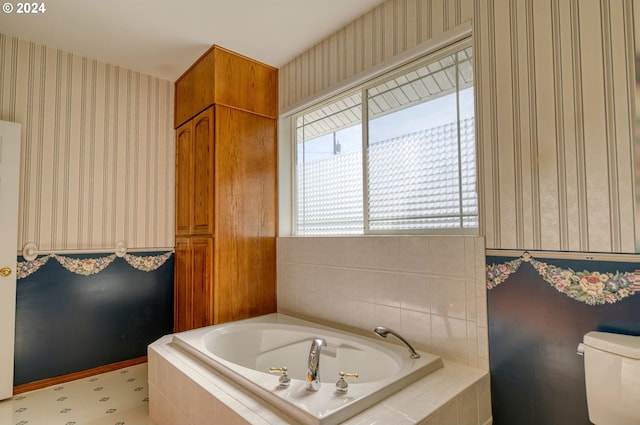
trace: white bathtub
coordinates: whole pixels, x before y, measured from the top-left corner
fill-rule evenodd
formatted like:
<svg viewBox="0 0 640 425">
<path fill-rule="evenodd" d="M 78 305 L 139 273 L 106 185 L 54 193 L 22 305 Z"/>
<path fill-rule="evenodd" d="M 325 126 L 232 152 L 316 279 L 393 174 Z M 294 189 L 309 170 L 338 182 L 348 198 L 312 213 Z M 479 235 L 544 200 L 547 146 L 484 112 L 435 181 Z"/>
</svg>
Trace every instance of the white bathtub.
<svg viewBox="0 0 640 425">
<path fill-rule="evenodd" d="M 217 370 L 304 424 L 331 425 L 339 423 L 356 414 L 409 384 L 443 366 L 442 360 L 434 355 L 422 351 L 420 359 L 411 359 L 406 347 L 385 342 L 381 339 L 366 338 L 280 314 L 272 314 L 255 318 L 174 334 L 171 344 Z M 320 362 L 321 388 L 316 392 L 306 391 L 305 384 L 307 363 L 311 342 L 315 338 L 324 338 L 328 346 L 322 349 Z M 335 392 L 335 384 L 341 371 L 348 373 L 358 373 L 359 379 L 349 380 L 349 392 L 341 396 Z M 269 374 L 269 367 L 287 367 L 292 383 L 288 388 L 279 388 L 278 375 Z"/>
</svg>

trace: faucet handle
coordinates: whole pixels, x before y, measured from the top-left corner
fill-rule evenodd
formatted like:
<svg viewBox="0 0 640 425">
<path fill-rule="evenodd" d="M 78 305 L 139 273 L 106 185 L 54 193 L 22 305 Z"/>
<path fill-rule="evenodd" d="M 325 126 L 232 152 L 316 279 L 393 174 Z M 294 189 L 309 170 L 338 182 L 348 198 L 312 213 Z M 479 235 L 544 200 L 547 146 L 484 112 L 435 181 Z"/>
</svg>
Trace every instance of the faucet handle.
<svg viewBox="0 0 640 425">
<path fill-rule="evenodd" d="M 336 388 L 335 392 L 339 394 L 346 394 L 348 391 L 348 384 L 345 378 L 356 379 L 359 377 L 358 373 L 347 373 L 340 371 L 339 374 L 339 378 L 337 382 L 336 383 Z"/>
<path fill-rule="evenodd" d="M 287 367 L 270 367 L 269 369 L 269 373 L 275 374 L 277 373 L 281 373 L 281 376 L 279 378 L 279 387 L 281 388 L 285 388 L 290 386 L 290 378 L 287 371 Z"/>
</svg>

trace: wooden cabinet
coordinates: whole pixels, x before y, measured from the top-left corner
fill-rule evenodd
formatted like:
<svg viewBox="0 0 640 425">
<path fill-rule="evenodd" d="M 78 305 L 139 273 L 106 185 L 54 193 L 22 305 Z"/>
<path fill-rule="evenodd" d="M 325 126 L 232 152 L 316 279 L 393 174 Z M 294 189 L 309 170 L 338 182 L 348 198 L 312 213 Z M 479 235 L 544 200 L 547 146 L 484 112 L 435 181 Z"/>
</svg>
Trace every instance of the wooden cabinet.
<svg viewBox="0 0 640 425">
<path fill-rule="evenodd" d="M 251 317 L 276 311 L 276 268 L 275 239 L 277 232 L 277 70 L 214 46 L 176 82 L 176 194 L 175 217 L 175 330 L 180 331 L 203 326 Z"/>
<path fill-rule="evenodd" d="M 214 46 L 204 54 L 175 82 L 175 108 L 174 119 L 176 128 L 213 104 L 232 106 L 239 109 L 277 119 L 277 70 L 273 68 L 227 50 L 218 46 Z"/>
</svg>

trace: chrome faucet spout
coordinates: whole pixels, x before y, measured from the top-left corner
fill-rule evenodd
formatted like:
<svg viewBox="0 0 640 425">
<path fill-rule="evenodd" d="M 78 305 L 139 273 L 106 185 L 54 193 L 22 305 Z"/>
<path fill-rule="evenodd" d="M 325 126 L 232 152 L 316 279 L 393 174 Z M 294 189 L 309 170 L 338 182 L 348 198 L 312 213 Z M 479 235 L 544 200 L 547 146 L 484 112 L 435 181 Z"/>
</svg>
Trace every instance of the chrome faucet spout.
<svg viewBox="0 0 640 425">
<path fill-rule="evenodd" d="M 408 341 L 403 338 L 400 334 L 389 328 L 381 326 L 374 328 L 374 333 L 384 338 L 386 338 L 389 333 L 399 339 L 408 349 L 410 353 L 410 357 L 413 359 L 417 359 L 421 357 L 414 349 Z"/>
<path fill-rule="evenodd" d="M 306 389 L 309 391 L 318 391 L 321 385 L 320 376 L 320 359 L 321 349 L 327 345 L 325 340 L 321 338 L 313 338 L 311 345 L 308 361 Z"/>
</svg>

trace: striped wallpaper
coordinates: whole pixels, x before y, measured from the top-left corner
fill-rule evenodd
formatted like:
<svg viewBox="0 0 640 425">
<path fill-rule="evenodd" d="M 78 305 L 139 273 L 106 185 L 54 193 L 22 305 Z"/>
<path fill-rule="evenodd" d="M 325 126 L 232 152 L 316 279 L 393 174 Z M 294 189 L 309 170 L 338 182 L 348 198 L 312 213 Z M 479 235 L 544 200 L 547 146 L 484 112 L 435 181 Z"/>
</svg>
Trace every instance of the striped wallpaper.
<svg viewBox="0 0 640 425">
<path fill-rule="evenodd" d="M 479 172 L 479 196 L 482 217 L 481 228 L 488 249 L 522 249 L 605 252 L 635 252 L 633 179 L 633 99 L 634 69 L 633 10 L 640 7 L 638 0 L 566 1 L 544 0 L 388 0 L 302 54 L 280 69 L 280 110 L 286 112 L 312 98 L 317 97 L 404 52 L 438 37 L 448 30 L 470 21 L 474 40 L 476 113 Z"/>
<path fill-rule="evenodd" d="M 173 101 L 173 83 L 126 69 L 0 34 L 0 119 L 22 123 L 22 159 L 21 168 L 18 251 L 27 242 L 35 242 L 41 250 L 73 250 L 114 248 L 117 241 L 123 240 L 129 248 L 160 248 L 173 246 L 174 134 L 172 127 Z"/>
</svg>

